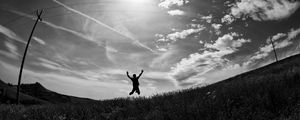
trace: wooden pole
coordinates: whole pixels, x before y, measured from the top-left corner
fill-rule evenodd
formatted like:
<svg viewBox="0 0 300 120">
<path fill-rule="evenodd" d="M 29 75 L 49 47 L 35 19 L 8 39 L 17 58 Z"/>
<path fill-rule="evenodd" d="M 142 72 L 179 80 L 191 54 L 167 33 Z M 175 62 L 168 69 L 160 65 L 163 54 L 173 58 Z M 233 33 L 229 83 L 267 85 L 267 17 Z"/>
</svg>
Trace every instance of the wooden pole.
<svg viewBox="0 0 300 120">
<path fill-rule="evenodd" d="M 35 29 L 38 22 L 39 21 L 43 20 L 41 18 L 41 16 L 43 12 L 43 11 L 42 9 L 39 13 L 38 9 L 36 12 L 37 18 L 34 25 L 28 40 L 24 53 L 20 69 L 18 81 L 17 92 L 17 96 L 16 94 L 17 102 L 15 103 L 19 104 L 20 100 L 19 96 L 20 94 L 20 87 L 22 75 L 24 64 L 28 48 L 33 34 Z"/>
<path fill-rule="evenodd" d="M 273 51 L 275 55 L 276 62 L 278 62 L 278 60 L 275 48 L 272 38 L 270 38 L 271 43 L 273 48 Z"/>
</svg>

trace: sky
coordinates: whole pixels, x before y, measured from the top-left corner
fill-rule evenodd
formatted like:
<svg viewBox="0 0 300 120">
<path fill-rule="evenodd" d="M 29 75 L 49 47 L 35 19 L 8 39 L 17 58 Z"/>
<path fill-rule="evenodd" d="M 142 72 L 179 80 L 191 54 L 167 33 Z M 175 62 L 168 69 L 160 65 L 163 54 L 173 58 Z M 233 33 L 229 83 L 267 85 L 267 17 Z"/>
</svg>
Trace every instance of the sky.
<svg viewBox="0 0 300 120">
<path fill-rule="evenodd" d="M 133 85 L 126 75 L 126 70 L 131 74 L 139 74 L 142 68 L 145 72 L 140 79 L 141 96 L 149 96 L 213 83 L 266 65 L 275 62 L 271 41 L 273 41 L 279 60 L 300 53 L 300 1 L 295 0 L 171 0 L 47 0 L 0 0 L 0 78 L 5 82 L 17 84 L 20 66 L 26 44 L 36 18 L 36 10 L 43 9 L 42 20 L 38 23 L 32 38 L 26 58 L 22 79 L 22 83 L 32 83 L 39 82 L 48 89 L 62 94 L 95 99 L 109 99 L 123 97 L 128 97 Z"/>
</svg>

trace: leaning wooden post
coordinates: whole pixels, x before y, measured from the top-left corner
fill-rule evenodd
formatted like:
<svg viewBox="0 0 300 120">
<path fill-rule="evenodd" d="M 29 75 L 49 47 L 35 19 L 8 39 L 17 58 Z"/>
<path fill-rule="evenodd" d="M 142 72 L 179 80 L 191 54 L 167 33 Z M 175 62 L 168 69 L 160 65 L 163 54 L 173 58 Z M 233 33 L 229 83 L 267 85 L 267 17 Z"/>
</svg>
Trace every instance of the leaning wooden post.
<svg viewBox="0 0 300 120">
<path fill-rule="evenodd" d="M 275 48 L 272 38 L 270 38 L 271 43 L 273 48 L 273 51 L 275 55 L 276 62 L 278 62 L 278 60 Z"/>
<path fill-rule="evenodd" d="M 25 60 L 28 48 L 33 34 L 36 26 L 38 22 L 39 21 L 43 20 L 41 18 L 41 16 L 43 12 L 43 11 L 42 9 L 39 13 L 38 9 L 36 12 L 37 18 L 34 25 L 28 40 L 24 53 L 20 69 L 18 81 L 17 92 L 16 99 L 17 97 L 17 104 L 19 104 L 20 100 L 19 96 L 20 92 L 20 88 L 22 73 Z"/>
</svg>

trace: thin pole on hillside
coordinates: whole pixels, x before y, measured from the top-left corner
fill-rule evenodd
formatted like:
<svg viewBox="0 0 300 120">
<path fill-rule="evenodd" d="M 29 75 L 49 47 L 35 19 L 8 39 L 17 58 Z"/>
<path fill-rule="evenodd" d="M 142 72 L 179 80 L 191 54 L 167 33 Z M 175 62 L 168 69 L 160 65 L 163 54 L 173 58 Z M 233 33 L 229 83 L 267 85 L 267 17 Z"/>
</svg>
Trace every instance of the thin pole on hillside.
<svg viewBox="0 0 300 120">
<path fill-rule="evenodd" d="M 36 12 L 37 18 L 34 25 L 28 40 L 24 53 L 20 69 L 18 81 L 17 92 L 17 97 L 16 95 L 17 100 L 17 104 L 19 104 L 20 100 L 19 96 L 20 94 L 20 87 L 22 74 L 25 60 L 28 48 L 33 34 L 35 29 L 38 22 L 38 21 L 42 21 L 41 16 L 43 12 L 43 10 L 39 11 L 38 9 Z"/>
<path fill-rule="evenodd" d="M 275 48 L 272 38 L 270 38 L 271 43 L 273 48 L 273 50 L 275 57 L 277 63 L 278 61 L 278 60 Z"/>
</svg>

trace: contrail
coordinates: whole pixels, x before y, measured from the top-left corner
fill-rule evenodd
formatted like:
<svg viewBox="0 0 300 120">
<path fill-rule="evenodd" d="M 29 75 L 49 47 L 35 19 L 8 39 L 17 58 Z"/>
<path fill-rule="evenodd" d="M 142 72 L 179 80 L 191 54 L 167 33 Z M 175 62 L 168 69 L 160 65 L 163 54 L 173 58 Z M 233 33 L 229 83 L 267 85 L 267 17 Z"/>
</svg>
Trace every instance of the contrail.
<svg viewBox="0 0 300 120">
<path fill-rule="evenodd" d="M 53 28 L 67 32 L 77 36 L 84 39 L 88 40 L 92 42 L 94 42 L 101 46 L 103 46 L 103 44 L 94 40 L 92 37 L 88 36 L 85 35 L 81 33 L 67 28 L 57 25 L 54 24 L 46 21 L 44 20 L 42 21 L 41 22 Z M 15 11 L 10 11 L 12 12 L 21 16 L 22 16 L 33 19 L 34 20 L 35 20 L 34 16 L 29 15 L 21 12 Z"/>
<path fill-rule="evenodd" d="M 21 39 L 18 35 L 15 34 L 17 33 L 15 33 L 8 28 L 7 29 L 4 25 L 3 27 L 0 23 L 0 33 L 4 34 L 5 35 L 9 38 L 15 40 L 24 44 L 26 44 L 26 42 Z"/>
<path fill-rule="evenodd" d="M 124 37 L 129 38 L 129 39 L 135 41 L 133 42 L 144 48 L 149 50 L 154 53 L 157 53 L 154 50 L 145 45 L 141 43 L 136 39 L 130 36 L 128 36 L 115 29 L 100 21 L 94 18 L 83 13 L 68 6 L 56 0 L 52 0 L 56 3 L 73 12 L 83 16 L 95 22 L 100 25 L 101 25 L 110 30 Z"/>
</svg>

